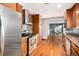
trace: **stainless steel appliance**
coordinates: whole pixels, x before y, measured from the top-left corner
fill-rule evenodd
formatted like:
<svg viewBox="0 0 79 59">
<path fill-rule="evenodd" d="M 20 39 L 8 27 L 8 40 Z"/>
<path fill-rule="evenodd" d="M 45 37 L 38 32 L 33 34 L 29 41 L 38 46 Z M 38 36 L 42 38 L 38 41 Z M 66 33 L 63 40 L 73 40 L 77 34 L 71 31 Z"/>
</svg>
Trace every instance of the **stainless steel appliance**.
<svg viewBox="0 0 79 59">
<path fill-rule="evenodd" d="M 21 54 L 21 35 L 20 31 L 21 33 L 20 28 L 21 27 L 20 18 L 21 14 L 17 12 L 15 12 L 15 11 L 5 7 L 1 5 L 0 6 L 0 22 L 1 20 L 0 28 L 1 26 L 0 31 L 1 35 L 0 36 L 1 37 L 0 40 L 0 49 L 1 55 L 6 56 L 20 56 Z"/>
<path fill-rule="evenodd" d="M 37 37 L 35 36 L 31 36 L 33 37 L 29 38 L 29 54 L 30 54 L 36 49 L 37 43 Z"/>
<path fill-rule="evenodd" d="M 27 41 L 27 56 L 31 55 L 34 50 L 36 49 L 37 45 L 37 36 L 35 35 L 31 35 L 33 36 L 28 36 Z"/>
</svg>

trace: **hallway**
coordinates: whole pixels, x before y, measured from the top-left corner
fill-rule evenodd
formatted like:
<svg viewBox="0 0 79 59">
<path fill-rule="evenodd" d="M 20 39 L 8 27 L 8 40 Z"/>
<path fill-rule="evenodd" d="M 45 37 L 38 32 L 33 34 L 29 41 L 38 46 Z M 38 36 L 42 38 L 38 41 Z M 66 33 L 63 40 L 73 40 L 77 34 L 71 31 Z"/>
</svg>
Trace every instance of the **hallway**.
<svg viewBox="0 0 79 59">
<path fill-rule="evenodd" d="M 38 46 L 36 50 L 32 53 L 32 56 L 65 56 L 66 55 L 62 44 L 61 37 L 59 36 L 55 36 L 57 37 L 53 37 L 49 39 L 45 40 L 41 40 L 41 42 Z"/>
</svg>

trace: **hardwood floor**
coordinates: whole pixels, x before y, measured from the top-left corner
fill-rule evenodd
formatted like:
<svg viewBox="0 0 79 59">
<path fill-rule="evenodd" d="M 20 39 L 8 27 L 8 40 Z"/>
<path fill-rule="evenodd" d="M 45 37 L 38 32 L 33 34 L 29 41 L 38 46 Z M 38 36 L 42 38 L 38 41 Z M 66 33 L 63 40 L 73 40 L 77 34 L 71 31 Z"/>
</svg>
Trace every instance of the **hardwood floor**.
<svg viewBox="0 0 79 59">
<path fill-rule="evenodd" d="M 35 50 L 32 54 L 31 56 L 66 56 L 64 48 L 62 44 L 62 42 L 61 37 L 60 37 L 56 36 L 58 37 L 53 37 L 49 39 L 45 40 L 40 41 L 42 42 L 37 46 L 37 50 L 36 48 Z"/>
</svg>

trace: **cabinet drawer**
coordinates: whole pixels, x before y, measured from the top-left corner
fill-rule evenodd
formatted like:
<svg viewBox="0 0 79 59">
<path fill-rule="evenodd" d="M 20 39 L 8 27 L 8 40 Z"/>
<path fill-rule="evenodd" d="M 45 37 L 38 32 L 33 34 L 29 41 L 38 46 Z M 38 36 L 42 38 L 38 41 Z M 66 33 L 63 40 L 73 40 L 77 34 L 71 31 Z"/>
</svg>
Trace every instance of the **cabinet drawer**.
<svg viewBox="0 0 79 59">
<path fill-rule="evenodd" d="M 78 56 L 78 55 L 72 47 L 72 56 Z"/>
<path fill-rule="evenodd" d="M 72 43 L 72 47 L 76 52 L 79 56 L 79 47 Z"/>
</svg>

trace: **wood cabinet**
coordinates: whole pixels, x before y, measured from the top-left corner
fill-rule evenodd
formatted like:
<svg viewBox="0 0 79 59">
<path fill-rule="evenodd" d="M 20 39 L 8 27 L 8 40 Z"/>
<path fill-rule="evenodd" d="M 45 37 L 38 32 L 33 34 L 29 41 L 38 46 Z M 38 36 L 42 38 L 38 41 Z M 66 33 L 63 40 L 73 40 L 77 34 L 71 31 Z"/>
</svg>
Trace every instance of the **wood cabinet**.
<svg viewBox="0 0 79 59">
<path fill-rule="evenodd" d="M 33 34 L 34 33 L 38 34 L 38 44 L 41 40 L 41 16 L 39 14 L 35 14 L 33 15 L 32 16 L 32 22 L 33 26 L 32 24 L 33 28 L 32 26 L 33 30 Z"/>
<path fill-rule="evenodd" d="M 72 27 L 76 27 L 76 11 L 75 4 L 72 8 L 72 13 L 73 11 L 72 17 L 73 21 L 72 22 Z"/>
<path fill-rule="evenodd" d="M 70 41 L 63 33 L 63 46 L 65 50 L 67 56 L 70 56 Z"/>
<path fill-rule="evenodd" d="M 75 6 L 76 12 L 75 10 L 76 16 L 75 14 L 76 20 L 76 28 L 79 28 L 79 3 L 76 3 Z"/>
<path fill-rule="evenodd" d="M 3 5 L 11 9 L 15 10 L 16 8 L 16 4 L 14 3 L 0 3 Z"/>
<path fill-rule="evenodd" d="M 73 26 L 73 19 L 72 16 L 73 18 L 72 13 L 72 9 L 68 9 L 67 12 L 67 28 L 72 28 Z"/>
<path fill-rule="evenodd" d="M 72 48 L 71 51 L 71 55 L 74 56 L 79 56 L 79 48 L 76 44 L 72 43 L 71 44 Z"/>
<path fill-rule="evenodd" d="M 79 28 L 79 3 L 75 3 L 72 7 L 72 8 L 66 10 L 64 14 L 64 16 L 67 21 L 67 28 L 75 28 L 73 27 L 78 28 Z"/>
<path fill-rule="evenodd" d="M 22 55 L 25 56 L 26 56 L 27 52 L 27 41 L 26 37 L 23 37 L 22 40 Z"/>
<path fill-rule="evenodd" d="M 33 17 L 33 32 L 37 34 L 38 34 L 40 29 L 39 28 L 39 23 L 40 21 L 38 13 L 37 15 L 33 15 L 32 19 Z"/>
<path fill-rule="evenodd" d="M 20 4 L 16 3 L 16 11 L 18 12 L 22 12 L 22 6 Z"/>
<path fill-rule="evenodd" d="M 66 39 L 64 35 L 64 33 L 62 37 L 63 39 L 63 46 L 66 52 L 66 40 L 64 39 Z"/>
<path fill-rule="evenodd" d="M 74 49 L 72 47 L 72 56 L 78 56 Z"/>
<path fill-rule="evenodd" d="M 63 46 L 65 50 L 67 56 L 79 56 L 79 47 L 70 40 L 72 39 L 70 39 L 63 34 Z"/>
<path fill-rule="evenodd" d="M 5 6 L 9 8 L 18 12 L 22 12 L 22 6 L 20 4 L 16 3 L 0 3 L 0 4 Z"/>
</svg>

